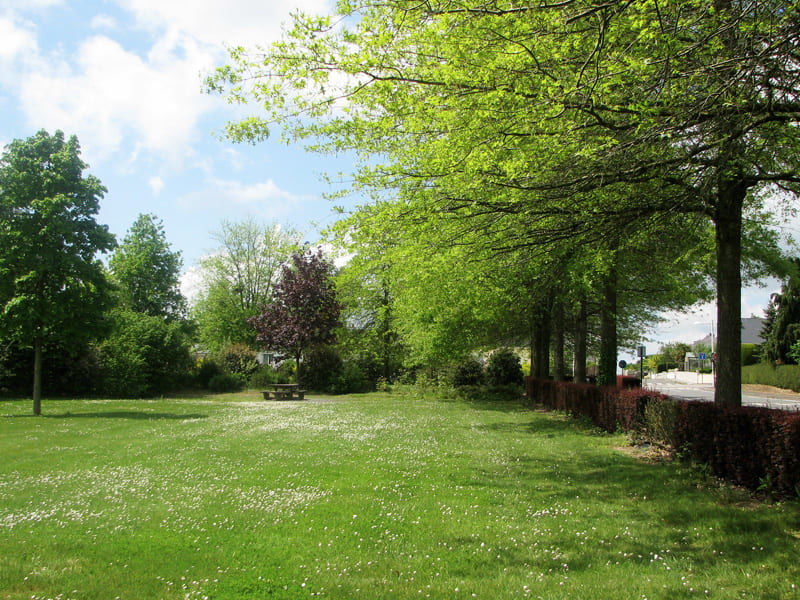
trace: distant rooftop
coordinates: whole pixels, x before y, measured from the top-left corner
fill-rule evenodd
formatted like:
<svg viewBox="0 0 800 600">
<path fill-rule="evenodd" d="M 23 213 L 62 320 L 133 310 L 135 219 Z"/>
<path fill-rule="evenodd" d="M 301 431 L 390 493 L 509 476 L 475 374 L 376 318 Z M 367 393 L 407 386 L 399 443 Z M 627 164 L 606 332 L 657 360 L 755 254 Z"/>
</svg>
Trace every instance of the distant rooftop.
<svg viewBox="0 0 800 600">
<path fill-rule="evenodd" d="M 742 318 L 742 336 L 741 343 L 746 344 L 760 344 L 764 342 L 761 332 L 765 320 L 762 318 L 752 316 L 747 318 Z M 711 341 L 711 336 L 710 334 L 694 343 L 702 343 L 710 345 Z"/>
</svg>

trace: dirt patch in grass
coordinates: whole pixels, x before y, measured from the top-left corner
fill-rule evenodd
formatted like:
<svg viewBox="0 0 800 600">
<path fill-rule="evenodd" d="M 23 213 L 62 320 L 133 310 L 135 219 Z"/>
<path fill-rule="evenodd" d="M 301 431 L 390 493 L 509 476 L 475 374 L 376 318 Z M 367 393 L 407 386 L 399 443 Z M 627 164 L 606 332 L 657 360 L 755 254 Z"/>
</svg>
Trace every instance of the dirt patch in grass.
<svg viewBox="0 0 800 600">
<path fill-rule="evenodd" d="M 762 393 L 773 395 L 778 397 L 800 401 L 800 394 L 788 389 L 773 386 L 758 384 L 744 384 L 742 387 L 743 392 Z"/>
<path fill-rule="evenodd" d="M 646 443 L 641 444 L 629 445 L 615 447 L 616 450 L 642 461 L 650 463 L 660 463 L 671 462 L 674 458 L 674 454 L 670 449 L 657 445 Z"/>
</svg>

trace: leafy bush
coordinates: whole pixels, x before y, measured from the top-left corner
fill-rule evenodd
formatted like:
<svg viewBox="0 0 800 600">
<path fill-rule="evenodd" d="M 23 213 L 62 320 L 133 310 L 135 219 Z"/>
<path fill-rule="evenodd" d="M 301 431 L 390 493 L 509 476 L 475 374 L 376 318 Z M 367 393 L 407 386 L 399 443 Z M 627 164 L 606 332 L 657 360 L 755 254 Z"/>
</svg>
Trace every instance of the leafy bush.
<svg viewBox="0 0 800 600">
<path fill-rule="evenodd" d="M 676 402 L 668 398 L 657 397 L 648 402 L 644 408 L 643 423 L 643 432 L 646 439 L 651 442 L 675 448 L 676 446 L 676 429 L 678 417 L 678 406 Z"/>
<path fill-rule="evenodd" d="M 319 346 L 308 352 L 304 360 L 302 375 L 303 380 L 302 385 L 308 389 L 319 391 L 328 391 L 343 371 L 343 362 L 341 357 L 335 349 L 329 346 Z"/>
<path fill-rule="evenodd" d="M 186 383 L 193 363 L 189 351 L 189 341 L 180 323 L 166 321 L 162 318 L 126 310 L 117 310 L 112 312 L 113 326 L 111 334 L 98 348 L 102 373 L 102 390 L 105 394 L 122 397 L 137 397 L 150 396 L 174 390 Z"/>
<path fill-rule="evenodd" d="M 97 347 L 89 343 L 82 343 L 71 345 L 65 342 L 46 343 L 44 351 L 42 382 L 44 392 L 48 395 L 60 395 L 71 396 L 97 393 L 101 374 L 100 358 Z M 15 344 L 3 349 L 0 365 L 0 393 L 9 392 L 26 395 L 31 393 L 33 366 L 33 348 L 21 348 Z"/>
<path fill-rule="evenodd" d="M 285 360 L 274 369 L 275 377 L 274 383 L 284 384 L 296 382 L 297 367 L 294 360 Z"/>
<path fill-rule="evenodd" d="M 244 343 L 234 343 L 225 346 L 220 351 L 217 356 L 218 361 L 223 371 L 232 374 L 241 375 L 246 380 L 259 369 L 259 365 L 256 352 Z"/>
<path fill-rule="evenodd" d="M 799 340 L 793 344 L 792 344 L 788 352 L 788 355 L 795 363 L 800 364 L 800 340 Z"/>
<path fill-rule="evenodd" d="M 762 481 L 769 480 L 775 492 L 782 495 L 795 494 L 800 483 L 800 415 L 762 408 L 746 407 L 733 409 L 708 403 L 692 402 L 679 402 L 680 408 L 676 430 L 676 445 L 690 449 L 692 458 L 709 465 L 715 475 L 753 490 L 759 489 Z"/>
<path fill-rule="evenodd" d="M 509 349 L 504 348 L 496 351 L 490 356 L 487 367 L 487 380 L 490 385 L 495 386 L 501 386 L 511 384 L 522 385 L 523 381 L 523 376 L 519 357 Z"/>
<path fill-rule="evenodd" d="M 483 366 L 478 360 L 471 358 L 465 360 L 457 365 L 454 370 L 452 378 L 452 384 L 456 387 L 475 386 L 479 386 L 483 384 L 485 380 L 485 376 Z"/>
<path fill-rule="evenodd" d="M 372 384 L 365 375 L 357 363 L 353 361 L 349 361 L 344 363 L 339 374 L 333 378 L 330 386 L 327 391 L 335 394 L 358 393 L 366 392 L 372 389 Z"/>
<path fill-rule="evenodd" d="M 743 367 L 746 366 L 757 364 L 759 359 L 759 349 L 758 345 L 754 344 L 741 344 L 741 363 Z"/>
<path fill-rule="evenodd" d="M 460 399 L 464 399 L 474 401 L 482 401 L 499 402 L 519 400 L 521 392 L 520 386 L 512 384 L 499 386 L 479 385 L 481 386 L 463 386 L 456 388 L 454 396 Z"/>
<path fill-rule="evenodd" d="M 242 375 L 240 374 L 221 373 L 212 377 L 209 382 L 208 386 L 210 390 L 217 393 L 234 392 L 242 390 L 245 385 L 245 381 Z"/>
<path fill-rule="evenodd" d="M 147 378 L 148 366 L 145 357 L 135 349 L 127 347 L 116 348 L 112 352 L 108 347 L 104 347 L 102 354 L 103 374 L 102 389 L 105 394 L 112 397 L 119 397 L 136 398 L 148 395 L 149 388 Z"/>
<path fill-rule="evenodd" d="M 214 359 L 207 357 L 200 359 L 197 364 L 196 379 L 199 385 L 204 388 L 208 388 L 210 380 L 215 376 L 220 374 L 223 372 L 220 366 Z"/>
<path fill-rule="evenodd" d="M 278 380 L 278 373 L 272 366 L 265 364 L 260 366 L 258 370 L 251 375 L 248 383 L 251 388 L 262 389 L 276 383 L 280 383 Z"/>
</svg>

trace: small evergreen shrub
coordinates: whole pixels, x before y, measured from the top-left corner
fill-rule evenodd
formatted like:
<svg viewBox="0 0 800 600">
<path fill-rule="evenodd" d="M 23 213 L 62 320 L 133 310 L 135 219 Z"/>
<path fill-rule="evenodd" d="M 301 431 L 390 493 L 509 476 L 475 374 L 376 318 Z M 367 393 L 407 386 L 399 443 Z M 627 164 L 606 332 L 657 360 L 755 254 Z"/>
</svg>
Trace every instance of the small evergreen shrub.
<svg viewBox="0 0 800 600">
<path fill-rule="evenodd" d="M 196 379 L 198 384 L 203 388 L 208 388 L 210 380 L 215 376 L 222 373 L 222 369 L 216 361 L 208 357 L 200 359 L 197 364 L 197 370 Z"/>
<path fill-rule="evenodd" d="M 329 346 L 319 346 L 308 352 L 303 362 L 302 379 L 302 384 L 306 389 L 318 391 L 328 391 L 342 372 L 343 368 L 343 361 L 336 349 Z"/>
<path fill-rule="evenodd" d="M 456 365 L 452 378 L 452 385 L 456 387 L 479 386 L 484 383 L 485 377 L 483 365 L 477 359 L 470 358 Z"/>
<path fill-rule="evenodd" d="M 209 382 L 208 386 L 210 390 L 216 393 L 234 392 L 244 390 L 245 381 L 242 375 L 238 374 L 222 373 L 212 377 Z"/>
<path fill-rule="evenodd" d="M 523 381 L 523 375 L 519 357 L 507 348 L 503 348 L 496 351 L 490 356 L 487 367 L 487 381 L 491 386 L 518 385 L 522 385 Z"/>
<path fill-rule="evenodd" d="M 344 363 L 340 372 L 332 381 L 328 391 L 335 394 L 360 393 L 369 391 L 372 387 L 371 383 L 356 362 L 350 361 Z"/>
<path fill-rule="evenodd" d="M 757 364 L 759 359 L 758 353 L 759 349 L 758 345 L 754 344 L 741 344 L 741 363 L 743 367 L 746 366 Z"/>
</svg>

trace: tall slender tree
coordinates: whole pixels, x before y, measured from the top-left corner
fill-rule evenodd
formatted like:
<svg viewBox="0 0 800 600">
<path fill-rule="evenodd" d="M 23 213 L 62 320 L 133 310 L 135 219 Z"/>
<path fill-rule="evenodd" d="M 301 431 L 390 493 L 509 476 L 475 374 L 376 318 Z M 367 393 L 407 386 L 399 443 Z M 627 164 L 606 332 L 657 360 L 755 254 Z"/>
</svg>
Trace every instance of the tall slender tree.
<svg viewBox="0 0 800 600">
<path fill-rule="evenodd" d="M 152 214 L 140 214 L 119 246 L 112 255 L 109 265 L 115 281 L 118 286 L 122 306 L 133 311 L 162 317 L 168 320 L 180 320 L 186 317 L 186 301 L 180 290 L 180 273 L 182 266 L 181 252 L 172 251 L 166 237 L 162 221 Z"/>
<path fill-rule="evenodd" d="M 61 130 L 52 135 L 42 130 L 30 138 L 11 142 L 0 159 L 0 297 L 0 330 L 3 337 L 34 348 L 33 397 L 33 414 L 41 414 L 43 352 L 46 342 L 57 341 L 71 343 L 99 333 L 103 324 L 102 314 L 109 301 L 109 289 L 103 268 L 96 255 L 114 248 L 115 239 L 106 226 L 98 224 L 95 219 L 105 189 L 97 178 L 83 173 L 87 166 L 80 158 L 80 148 L 76 137 L 65 138 Z"/>
</svg>

